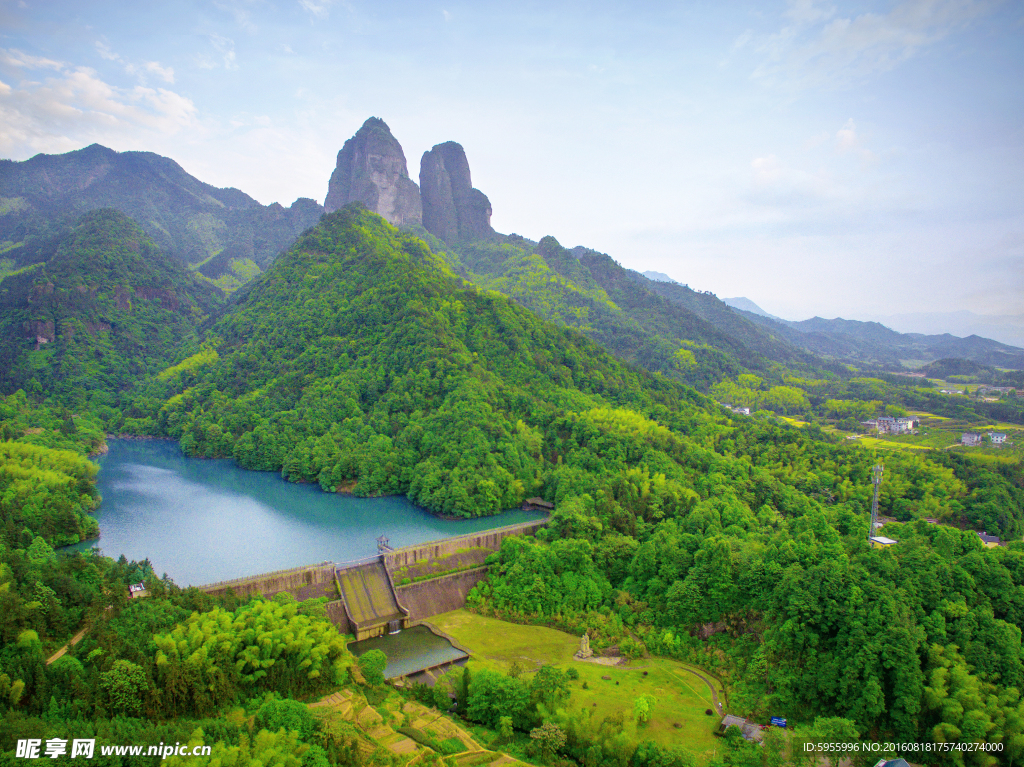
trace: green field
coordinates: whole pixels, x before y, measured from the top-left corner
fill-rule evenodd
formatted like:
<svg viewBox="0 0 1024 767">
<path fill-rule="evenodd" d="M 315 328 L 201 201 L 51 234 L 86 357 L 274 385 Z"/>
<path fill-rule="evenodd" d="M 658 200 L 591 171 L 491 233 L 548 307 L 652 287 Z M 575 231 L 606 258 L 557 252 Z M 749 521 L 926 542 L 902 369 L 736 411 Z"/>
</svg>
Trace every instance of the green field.
<svg viewBox="0 0 1024 767">
<path fill-rule="evenodd" d="M 862 445 L 869 448 L 893 450 L 927 450 L 934 449 L 929 445 L 913 444 L 874 437 L 865 436 L 858 438 L 857 442 Z"/>
<path fill-rule="evenodd" d="M 650 740 L 663 745 L 683 744 L 698 757 L 711 756 L 718 742 L 713 733 L 720 720 L 718 714 L 708 716 L 705 711 L 714 708 L 709 688 L 682 663 L 665 659 L 640 659 L 623 666 L 608 666 L 573 659 L 573 655 L 579 647 L 579 638 L 554 629 L 514 624 L 459 610 L 432 617 L 429 622 L 446 633 L 471 652 L 470 669 L 488 668 L 505 672 L 515 661 L 528 673 L 547 663 L 563 669 L 574 667 L 581 677 L 573 684 L 569 710 L 589 710 L 595 723 L 622 710 L 626 716 L 624 731 L 637 741 Z M 643 694 L 652 695 L 658 699 L 651 722 L 638 728 L 633 719 L 633 700 Z M 705 672 L 701 674 L 715 683 L 720 701 L 725 699 L 719 684 Z"/>
</svg>

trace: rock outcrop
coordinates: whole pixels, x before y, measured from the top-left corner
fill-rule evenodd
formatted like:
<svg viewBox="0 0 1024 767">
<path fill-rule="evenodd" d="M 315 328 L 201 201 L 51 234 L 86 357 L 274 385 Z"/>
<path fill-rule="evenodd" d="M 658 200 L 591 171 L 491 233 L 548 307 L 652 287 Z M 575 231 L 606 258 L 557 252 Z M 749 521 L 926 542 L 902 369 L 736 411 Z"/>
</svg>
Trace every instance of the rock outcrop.
<svg viewBox="0 0 1024 767">
<path fill-rule="evenodd" d="M 383 120 L 371 116 L 338 153 L 336 168 L 331 177 L 325 204 L 326 213 L 331 213 L 354 201 L 360 201 L 369 209 L 379 214 L 395 226 L 418 224 L 422 222 L 422 210 L 419 191 L 416 183 L 409 178 L 406 159 L 401 146 Z"/>
<path fill-rule="evenodd" d="M 448 243 L 488 238 L 495 233 L 490 224 L 491 206 L 487 197 L 480 191 L 472 187 L 469 167 L 463 147 L 455 142 L 447 142 L 435 146 L 422 156 L 420 170 L 420 185 L 422 201 L 422 223 L 425 228 L 440 239 Z"/>
</svg>

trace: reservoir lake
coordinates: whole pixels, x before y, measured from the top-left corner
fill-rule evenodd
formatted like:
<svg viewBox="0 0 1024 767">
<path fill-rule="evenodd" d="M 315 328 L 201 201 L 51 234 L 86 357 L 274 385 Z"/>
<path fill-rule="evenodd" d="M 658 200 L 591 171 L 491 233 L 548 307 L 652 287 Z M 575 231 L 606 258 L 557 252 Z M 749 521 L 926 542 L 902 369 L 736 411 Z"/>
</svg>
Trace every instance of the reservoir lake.
<svg viewBox="0 0 1024 767">
<path fill-rule="evenodd" d="M 395 548 L 538 519 L 544 514 L 514 510 L 493 517 L 450 521 L 436 517 L 401 497 L 363 498 L 322 492 L 318 486 L 288 483 L 275 472 L 256 472 L 239 468 L 232 460 L 188 458 L 173 441 L 110 439 L 108 453 L 97 460 L 101 467 L 97 480 L 102 502 L 95 515 L 100 527 L 100 539 L 82 542 L 72 549 L 88 549 L 98 545 L 104 555 L 139 560 L 149 558 L 158 576 L 166 572 L 180 586 L 203 584 L 326 561 L 343 562 L 377 554 L 376 539 L 384 534 Z"/>
</svg>

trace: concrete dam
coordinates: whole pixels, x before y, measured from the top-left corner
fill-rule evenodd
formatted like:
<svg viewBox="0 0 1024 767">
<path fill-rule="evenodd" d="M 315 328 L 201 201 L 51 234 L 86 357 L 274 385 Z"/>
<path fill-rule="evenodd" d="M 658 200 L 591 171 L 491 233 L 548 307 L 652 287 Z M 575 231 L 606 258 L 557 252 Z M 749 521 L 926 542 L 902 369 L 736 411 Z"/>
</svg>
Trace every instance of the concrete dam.
<svg viewBox="0 0 1024 767">
<path fill-rule="evenodd" d="M 324 563 L 246 577 L 199 587 L 210 594 L 221 594 L 231 590 L 240 596 L 265 595 L 287 592 L 301 600 L 327 596 L 327 614 L 341 632 L 362 640 L 387 634 L 413 625 L 419 621 L 464 606 L 468 593 L 488 573 L 483 561 L 486 555 L 498 550 L 504 538 L 514 535 L 531 535 L 548 523 L 543 519 L 393 550 L 379 543 L 380 555 L 349 563 Z"/>
</svg>

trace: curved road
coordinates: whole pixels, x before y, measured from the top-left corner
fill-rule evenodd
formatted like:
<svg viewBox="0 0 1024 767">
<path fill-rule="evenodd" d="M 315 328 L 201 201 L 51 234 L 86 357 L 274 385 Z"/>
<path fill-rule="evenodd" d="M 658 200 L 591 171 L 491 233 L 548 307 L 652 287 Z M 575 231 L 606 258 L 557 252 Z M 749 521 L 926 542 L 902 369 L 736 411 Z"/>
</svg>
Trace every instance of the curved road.
<svg viewBox="0 0 1024 767">
<path fill-rule="evenodd" d="M 682 670 L 700 679 L 706 685 L 710 691 L 714 707 L 719 715 L 724 715 L 724 711 L 722 703 L 720 702 L 715 684 L 710 680 L 701 674 L 686 666 L 682 666 Z M 675 676 L 675 672 L 672 672 Z"/>
</svg>

